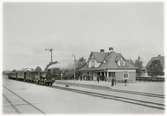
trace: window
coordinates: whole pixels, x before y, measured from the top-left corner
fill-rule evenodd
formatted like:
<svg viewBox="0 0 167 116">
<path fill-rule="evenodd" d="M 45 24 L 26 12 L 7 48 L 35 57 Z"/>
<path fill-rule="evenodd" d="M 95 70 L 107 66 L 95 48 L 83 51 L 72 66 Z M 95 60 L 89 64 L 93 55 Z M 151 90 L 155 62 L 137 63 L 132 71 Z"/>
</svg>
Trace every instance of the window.
<svg viewBox="0 0 167 116">
<path fill-rule="evenodd" d="M 90 60 L 89 62 L 89 66 L 90 68 L 94 68 L 95 66 L 95 60 Z"/>
<path fill-rule="evenodd" d="M 124 79 L 128 79 L 129 74 L 127 73 L 129 72 L 125 72 L 124 75 Z"/>
<path fill-rule="evenodd" d="M 106 63 L 106 60 L 104 60 L 103 63 Z"/>
<path fill-rule="evenodd" d="M 119 67 L 121 64 L 120 59 L 117 63 Z"/>
<path fill-rule="evenodd" d="M 121 57 L 116 57 L 115 62 L 116 62 L 118 66 L 125 66 L 126 64 L 125 60 Z"/>
<path fill-rule="evenodd" d="M 109 77 L 115 77 L 115 72 L 109 72 Z"/>
<path fill-rule="evenodd" d="M 124 74 L 124 77 L 128 77 L 128 74 Z"/>
</svg>

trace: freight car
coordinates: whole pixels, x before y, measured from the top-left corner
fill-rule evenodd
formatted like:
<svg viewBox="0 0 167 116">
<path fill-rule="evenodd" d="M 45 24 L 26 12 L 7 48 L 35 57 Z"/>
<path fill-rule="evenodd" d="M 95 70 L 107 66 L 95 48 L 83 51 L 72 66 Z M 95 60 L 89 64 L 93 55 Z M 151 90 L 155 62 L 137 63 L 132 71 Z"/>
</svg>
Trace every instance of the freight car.
<svg viewBox="0 0 167 116">
<path fill-rule="evenodd" d="M 50 76 L 50 72 L 48 71 L 36 72 L 38 71 L 32 71 L 26 70 L 28 71 L 12 71 L 12 72 L 8 74 L 8 78 L 11 79 L 19 80 L 24 81 L 30 82 L 43 85 L 52 86 L 52 85 L 54 82 L 55 81 L 54 78 L 53 78 Z"/>
</svg>

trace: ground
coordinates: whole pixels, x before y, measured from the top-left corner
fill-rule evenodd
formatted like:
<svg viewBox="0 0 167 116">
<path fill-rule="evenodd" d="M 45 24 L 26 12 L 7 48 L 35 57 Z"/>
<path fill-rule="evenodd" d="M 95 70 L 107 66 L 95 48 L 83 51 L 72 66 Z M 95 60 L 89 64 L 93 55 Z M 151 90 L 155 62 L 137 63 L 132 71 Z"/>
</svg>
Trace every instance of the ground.
<svg viewBox="0 0 167 116">
<path fill-rule="evenodd" d="M 6 87 L 14 92 L 32 104 L 43 112 L 47 114 L 54 113 L 63 113 L 61 114 L 74 113 L 80 114 L 85 113 L 83 114 L 92 113 L 119 113 L 117 114 L 126 113 L 152 113 L 150 114 L 157 113 L 163 113 L 163 110 L 155 109 L 137 105 L 122 102 L 109 99 L 104 99 L 87 95 L 72 92 L 48 87 L 29 83 L 19 81 L 11 80 L 10 80 L 4 77 L 3 82 L 3 94 L 9 98 L 12 102 L 20 112 L 21 113 L 41 113 L 17 97 L 13 95 L 6 89 L 4 87 Z M 3 111 L 5 114 L 8 113 L 16 113 L 16 112 L 11 105 L 4 97 L 3 99 Z M 163 90 L 163 85 L 162 88 L 158 88 Z"/>
</svg>

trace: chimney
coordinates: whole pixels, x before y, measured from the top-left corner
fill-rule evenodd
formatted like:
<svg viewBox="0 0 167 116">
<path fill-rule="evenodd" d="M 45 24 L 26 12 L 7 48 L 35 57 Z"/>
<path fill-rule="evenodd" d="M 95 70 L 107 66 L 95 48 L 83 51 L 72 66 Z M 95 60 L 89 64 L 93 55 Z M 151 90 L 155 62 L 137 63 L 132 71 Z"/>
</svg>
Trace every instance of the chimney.
<svg viewBox="0 0 167 116">
<path fill-rule="evenodd" d="M 104 53 L 104 49 L 100 49 L 100 53 Z"/>
<path fill-rule="evenodd" d="M 109 51 L 112 52 L 113 52 L 114 48 L 113 50 L 113 47 L 109 47 Z"/>
</svg>

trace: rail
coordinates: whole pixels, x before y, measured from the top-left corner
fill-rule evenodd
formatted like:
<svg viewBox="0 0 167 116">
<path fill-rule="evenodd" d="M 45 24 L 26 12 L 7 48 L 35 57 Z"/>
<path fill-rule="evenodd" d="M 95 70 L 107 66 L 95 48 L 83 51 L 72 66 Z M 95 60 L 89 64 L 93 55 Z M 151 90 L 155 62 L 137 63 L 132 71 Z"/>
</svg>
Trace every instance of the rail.
<svg viewBox="0 0 167 116">
<path fill-rule="evenodd" d="M 96 97 L 98 97 L 106 99 L 110 99 L 118 101 L 120 101 L 133 104 L 147 107 L 154 108 L 162 110 L 166 109 L 163 107 L 166 105 L 159 103 L 146 101 L 134 99 L 132 98 L 123 97 L 112 95 L 99 93 L 97 92 L 88 91 L 75 89 L 64 87 L 57 86 L 53 86 L 54 88 L 63 90 L 67 90 L 72 92 L 81 93 L 79 94 L 84 94 Z"/>
<path fill-rule="evenodd" d="M 44 112 L 40 109 L 31 103 L 27 100 L 22 97 L 13 91 L 8 88 L 4 86 L 3 87 L 16 96 L 22 100 L 26 103 L 31 106 L 38 111 L 43 114 L 45 114 L 45 112 Z M 15 107 L 13 103 L 12 105 L 12 103 L 4 94 L 4 96 L 11 105 L 15 110 L 17 113 L 22 113 L 18 110 L 19 109 Z"/>
</svg>

